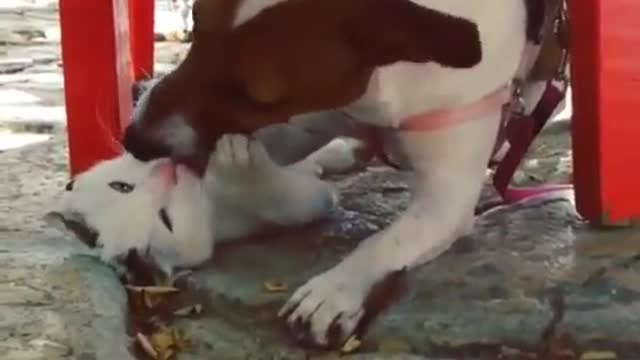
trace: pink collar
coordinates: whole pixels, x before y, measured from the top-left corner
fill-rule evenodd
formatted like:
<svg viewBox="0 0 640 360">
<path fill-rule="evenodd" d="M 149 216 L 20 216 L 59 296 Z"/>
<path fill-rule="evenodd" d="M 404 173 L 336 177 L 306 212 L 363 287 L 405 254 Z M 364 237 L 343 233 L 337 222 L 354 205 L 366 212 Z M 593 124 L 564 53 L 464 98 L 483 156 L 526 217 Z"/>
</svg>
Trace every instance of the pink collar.
<svg viewBox="0 0 640 360">
<path fill-rule="evenodd" d="M 401 122 L 399 129 L 403 131 L 432 131 L 451 126 L 480 117 L 496 110 L 496 108 L 505 104 L 509 101 L 511 95 L 509 86 L 504 86 L 476 101 L 465 105 L 448 109 L 437 110 L 416 115 L 407 118 Z"/>
</svg>

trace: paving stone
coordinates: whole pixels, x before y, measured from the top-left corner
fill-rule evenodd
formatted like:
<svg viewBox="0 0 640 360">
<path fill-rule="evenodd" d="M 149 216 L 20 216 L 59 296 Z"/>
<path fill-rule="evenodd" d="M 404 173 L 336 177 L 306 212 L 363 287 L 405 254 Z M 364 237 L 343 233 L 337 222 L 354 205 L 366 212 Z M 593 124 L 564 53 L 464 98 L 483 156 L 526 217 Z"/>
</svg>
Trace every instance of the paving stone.
<svg viewBox="0 0 640 360">
<path fill-rule="evenodd" d="M 327 222 L 222 247 L 210 264 L 195 273 L 194 279 L 205 295 L 205 316 L 200 319 L 182 319 L 173 324 L 184 331 L 193 344 L 179 359 L 282 359 L 425 360 L 461 358 L 460 354 L 477 354 L 487 349 L 500 352 L 503 346 L 537 350 L 555 314 L 560 318 L 553 330 L 568 335 L 576 349 L 613 350 L 623 358 L 640 358 L 637 335 L 640 330 L 640 266 L 628 260 L 640 252 L 637 228 L 600 232 L 585 226 L 575 212 L 571 193 L 557 193 L 512 206 L 495 208 L 479 218 L 473 235 L 457 242 L 446 254 L 409 277 L 410 291 L 374 324 L 362 347 L 362 353 L 347 356 L 304 350 L 292 344 L 274 314 L 290 293 L 268 293 L 263 290 L 265 280 L 283 280 L 292 291 L 313 275 L 335 264 L 363 239 L 388 225 L 410 200 L 404 174 L 375 166 L 365 173 L 334 179 L 342 194 L 341 205 Z M 48 141 L 4 152 L 0 157 L 0 224 L 0 359 L 77 359 L 90 360 L 132 359 L 128 349 L 126 295 L 115 274 L 75 240 L 56 231 L 42 221 L 42 216 L 68 178 L 63 112 L 57 114 L 55 129 L 45 124 L 46 117 L 34 112 L 30 115 L 23 103 L 10 103 L 7 96 L 0 100 L 1 106 L 15 107 L 29 127 L 46 125 L 34 132 L 52 133 Z M 11 43 L 0 51 L 1 62 L 14 64 L 27 57 L 32 63 L 23 72 L 0 75 L 0 94 L 25 93 L 38 99 L 28 106 L 59 107 L 63 104 L 56 7 L 35 9 L 24 0 L 20 11 L 0 10 L 0 41 Z M 543 181 L 564 182 L 571 176 L 571 157 L 567 121 L 558 121 L 546 129 L 523 165 L 516 182 L 528 185 Z M 169 71 L 184 55 L 189 44 L 157 43 L 156 66 L 160 73 Z M 496 193 L 488 185 L 483 192 L 481 204 L 495 203 Z M 29 35 L 45 33 L 44 41 L 28 41 Z M 8 117 L 12 112 L 1 110 L 0 117 Z M 9 121 L 0 120 L 0 128 L 6 128 Z M 565 111 L 559 120 L 569 117 Z"/>
<path fill-rule="evenodd" d="M 0 175 L 3 188 L 0 197 L 0 359 L 68 359 L 71 354 L 79 357 L 84 353 L 95 359 L 130 359 L 126 329 L 126 298 L 123 288 L 111 269 L 89 254 L 85 248 L 72 239 L 66 238 L 41 219 L 67 178 L 66 140 L 59 135 L 55 140 L 6 152 L 0 156 L 0 167 L 7 170 Z"/>
<path fill-rule="evenodd" d="M 51 304 L 53 299 L 51 297 L 47 292 L 35 288 L 17 285 L 10 283 L 6 284 L 0 284 L 0 306 L 15 305 L 21 305 L 25 306 L 32 305 L 44 305 Z"/>
</svg>

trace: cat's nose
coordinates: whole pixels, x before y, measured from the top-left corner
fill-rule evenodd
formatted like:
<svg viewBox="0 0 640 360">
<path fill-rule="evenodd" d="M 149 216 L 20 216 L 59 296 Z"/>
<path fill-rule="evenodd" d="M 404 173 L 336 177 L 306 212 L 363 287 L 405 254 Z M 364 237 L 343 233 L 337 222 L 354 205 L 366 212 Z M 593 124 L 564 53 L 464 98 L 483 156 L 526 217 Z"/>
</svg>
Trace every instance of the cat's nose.
<svg viewBox="0 0 640 360">
<path fill-rule="evenodd" d="M 151 138 L 143 131 L 133 123 L 126 128 L 123 140 L 123 145 L 126 151 L 132 154 L 137 159 L 141 161 L 147 161 L 159 158 L 171 156 L 171 149 L 167 146 Z"/>
</svg>

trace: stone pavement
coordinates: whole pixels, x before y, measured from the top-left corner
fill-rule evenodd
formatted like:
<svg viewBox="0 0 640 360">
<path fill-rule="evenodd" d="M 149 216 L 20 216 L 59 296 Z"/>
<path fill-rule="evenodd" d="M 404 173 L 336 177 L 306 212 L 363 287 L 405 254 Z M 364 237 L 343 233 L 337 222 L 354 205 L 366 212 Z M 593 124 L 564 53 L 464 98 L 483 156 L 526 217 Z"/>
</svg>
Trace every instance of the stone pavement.
<svg viewBox="0 0 640 360">
<path fill-rule="evenodd" d="M 491 359 L 561 359 L 595 358 L 593 351 L 602 350 L 601 359 L 640 359 L 640 266 L 634 262 L 640 252 L 640 233 L 637 229 L 597 230 L 586 227 L 576 215 L 569 193 L 560 193 L 508 207 L 497 208 L 479 217 L 473 236 L 459 240 L 448 253 L 409 277 L 408 293 L 375 323 L 358 354 L 344 357 L 353 360 L 389 359 L 408 360 L 476 358 Z M 68 178 L 60 72 L 55 10 L 22 0 L 22 9 L 0 6 L 0 54 L 0 119 L 0 143 L 6 150 L 0 157 L 0 322 L 0 360 L 43 359 L 123 360 L 135 358 L 130 351 L 131 336 L 142 324 L 137 313 L 130 313 L 124 288 L 110 268 L 100 263 L 81 243 L 46 224 L 42 218 Z M 388 224 L 407 203 L 408 195 L 402 173 L 373 165 L 364 172 L 334 179 L 342 194 L 341 205 L 329 222 L 220 248 L 213 260 L 193 276 L 204 311 L 200 316 L 175 319 L 171 325 L 183 331 L 191 345 L 179 354 L 179 359 L 339 359 L 339 354 L 305 350 L 290 344 L 275 317 L 275 311 L 293 289 L 310 276 L 335 263 L 361 239 Z M 547 128 L 517 176 L 518 184 L 565 180 L 571 172 L 567 121 L 558 121 Z M 170 68 L 184 52 L 184 44 L 157 43 L 159 70 Z M 265 282 L 276 280 L 286 285 L 286 292 L 265 292 Z M 15 135 L 38 137 L 38 143 L 26 146 Z M 488 186 L 480 203 L 486 204 L 496 199 Z M 5 34 L 32 38 L 18 41 L 1 37 Z M 34 25 L 30 32 L 15 30 L 25 25 Z M 44 40 L 33 40 L 44 33 Z"/>
<path fill-rule="evenodd" d="M 474 236 L 460 240 L 447 254 L 410 277 L 410 292 L 375 323 L 361 350 L 370 355 L 352 356 L 356 359 L 412 359 L 387 354 L 396 352 L 412 354 L 418 359 L 459 358 L 465 353 L 494 359 L 497 353 L 523 355 L 520 351 L 539 352 L 558 342 L 575 352 L 598 349 L 617 351 L 619 358 L 640 358 L 637 335 L 640 329 L 640 266 L 631 261 L 640 251 L 637 229 L 598 231 L 586 227 L 575 214 L 569 194 L 559 194 L 488 212 L 479 219 Z M 9 151 L 0 156 L 0 180 L 3 186 L 0 204 L 0 359 L 128 359 L 130 340 L 126 332 L 136 325 L 128 320 L 125 291 L 112 271 L 93 257 L 80 243 L 46 224 L 40 219 L 67 179 L 65 134 L 57 133 L 50 141 Z M 180 355 L 180 359 L 226 358 L 230 359 L 333 359 L 338 355 L 310 353 L 291 345 L 274 316 L 277 308 L 290 292 L 274 293 L 264 291 L 264 283 L 273 279 L 285 283 L 290 291 L 312 275 L 334 263 L 364 237 L 384 226 L 406 205 L 408 196 L 402 174 L 386 168 L 372 166 L 366 171 L 336 180 L 343 197 L 340 207 L 328 223 L 220 248 L 212 262 L 194 274 L 194 281 L 207 296 L 202 301 L 205 310 L 199 318 L 178 319 L 171 324 L 185 333 L 192 345 Z M 537 146 L 537 159 L 528 163 L 547 164 L 540 172 L 559 179 L 568 172 L 557 153 L 567 153 L 566 125 L 549 128 Z M 491 201 L 493 195 L 488 187 L 482 202 Z M 531 179 L 534 172 L 526 171 L 520 178 Z"/>
</svg>

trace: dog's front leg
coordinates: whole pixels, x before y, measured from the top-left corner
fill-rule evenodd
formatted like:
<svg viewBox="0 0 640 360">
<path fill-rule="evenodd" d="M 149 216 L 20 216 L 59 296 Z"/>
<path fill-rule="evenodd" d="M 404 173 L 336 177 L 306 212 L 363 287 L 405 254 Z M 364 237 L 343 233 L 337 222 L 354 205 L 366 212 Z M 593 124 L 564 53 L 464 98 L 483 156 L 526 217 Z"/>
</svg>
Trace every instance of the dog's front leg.
<svg viewBox="0 0 640 360">
<path fill-rule="evenodd" d="M 298 289 L 281 310 L 279 315 L 286 316 L 288 326 L 299 340 L 321 346 L 336 346 L 351 335 L 367 310 L 363 306 L 373 286 L 398 271 L 409 270 L 437 257 L 449 248 L 458 237 L 469 230 L 473 219 L 473 212 L 485 177 L 486 165 L 493 147 L 499 121 L 499 108 L 493 115 L 434 132 L 397 134 L 400 146 L 415 171 L 416 178 L 413 187 L 413 199 L 408 209 L 386 230 L 362 242 L 358 248 L 336 266 L 324 273 L 313 278 L 305 285 Z"/>
</svg>

